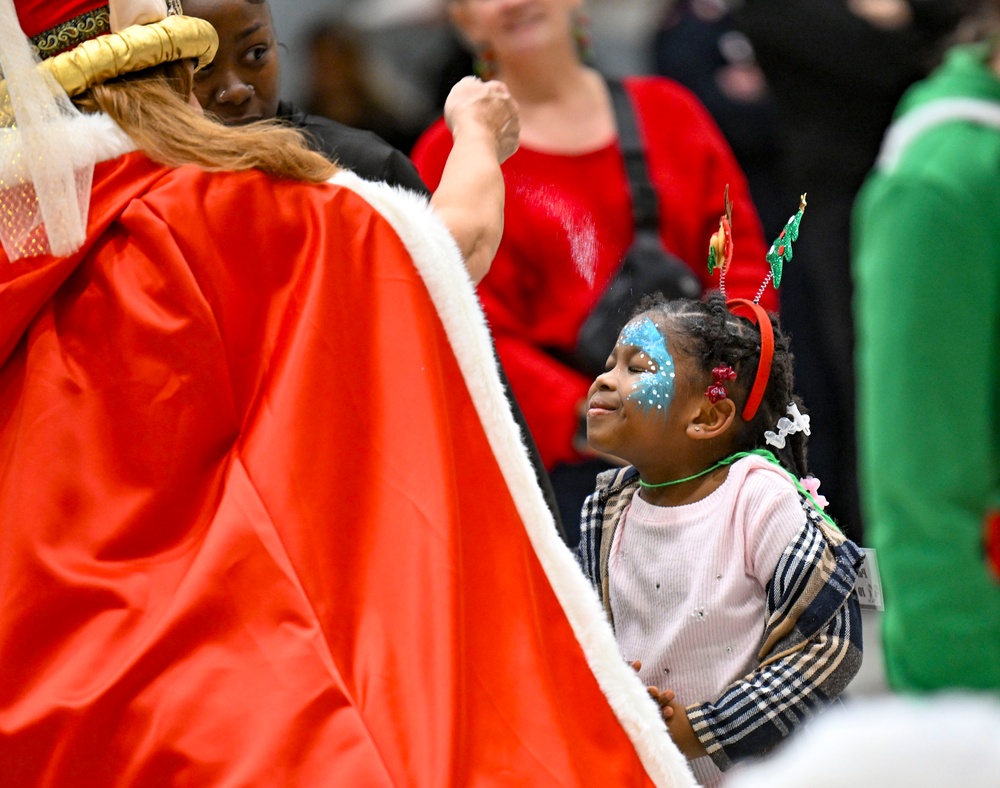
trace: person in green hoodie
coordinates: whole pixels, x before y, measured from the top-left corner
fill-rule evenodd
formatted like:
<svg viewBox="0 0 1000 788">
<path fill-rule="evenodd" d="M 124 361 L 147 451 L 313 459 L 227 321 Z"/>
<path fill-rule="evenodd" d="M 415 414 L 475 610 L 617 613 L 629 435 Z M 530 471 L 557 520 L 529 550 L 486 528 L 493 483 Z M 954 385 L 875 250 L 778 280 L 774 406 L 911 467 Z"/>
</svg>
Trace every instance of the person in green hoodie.
<svg viewBox="0 0 1000 788">
<path fill-rule="evenodd" d="M 876 548 L 885 598 L 883 633 L 887 676 L 892 689 L 918 692 L 952 688 L 1000 690 L 1000 83 L 1000 42 L 995 29 L 993 38 L 951 49 L 938 69 L 903 95 L 879 157 L 855 204 L 853 234 L 861 479 L 870 546 Z M 1000 12 L 1000 0 L 990 0 L 994 14 Z"/>
</svg>

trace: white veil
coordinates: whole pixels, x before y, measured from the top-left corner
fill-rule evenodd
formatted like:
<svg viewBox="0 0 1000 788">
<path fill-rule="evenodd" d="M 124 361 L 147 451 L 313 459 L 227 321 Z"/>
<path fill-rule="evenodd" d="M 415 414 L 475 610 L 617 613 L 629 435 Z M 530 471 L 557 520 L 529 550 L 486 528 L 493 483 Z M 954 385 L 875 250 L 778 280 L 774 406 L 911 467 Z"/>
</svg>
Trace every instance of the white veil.
<svg viewBox="0 0 1000 788">
<path fill-rule="evenodd" d="M 72 131 L 82 116 L 50 73 L 37 68 L 37 59 L 21 29 L 12 0 L 0 0 L 0 75 L 4 79 L 0 91 L 0 242 L 10 261 L 45 254 L 65 256 L 79 248 L 84 242 L 95 156 L 78 133 Z"/>
</svg>

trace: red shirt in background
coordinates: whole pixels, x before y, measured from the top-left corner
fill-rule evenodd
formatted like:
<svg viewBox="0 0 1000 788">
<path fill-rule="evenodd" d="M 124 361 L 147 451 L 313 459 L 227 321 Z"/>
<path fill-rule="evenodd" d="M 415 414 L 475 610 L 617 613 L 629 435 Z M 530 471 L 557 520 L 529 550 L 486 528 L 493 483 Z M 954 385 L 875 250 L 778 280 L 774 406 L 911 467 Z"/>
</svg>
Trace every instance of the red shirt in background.
<svg viewBox="0 0 1000 788">
<path fill-rule="evenodd" d="M 577 408 L 593 380 L 555 359 L 547 350 L 572 351 L 580 326 L 614 276 L 634 235 L 631 202 L 623 158 L 616 142 L 580 155 L 551 154 L 522 147 L 503 166 L 507 186 L 504 236 L 489 274 L 478 289 L 503 365 L 547 468 L 581 459 L 571 445 L 578 419 Z M 728 145 L 707 111 L 687 89 L 661 77 L 634 77 L 623 82 L 637 109 L 640 131 L 646 143 L 650 177 L 659 198 L 661 235 L 665 247 L 690 265 L 707 288 L 717 286 L 718 277 L 709 277 L 706 262 L 709 239 L 718 227 L 726 184 L 733 203 L 735 259 L 727 275 L 727 292 L 733 297 L 753 298 L 769 270 L 765 258 L 767 248 L 746 181 Z M 420 174 L 431 189 L 436 189 L 451 146 L 451 135 L 440 119 L 419 139 L 412 156 Z M 777 310 L 777 296 L 770 288 L 760 302 L 768 310 Z"/>
</svg>

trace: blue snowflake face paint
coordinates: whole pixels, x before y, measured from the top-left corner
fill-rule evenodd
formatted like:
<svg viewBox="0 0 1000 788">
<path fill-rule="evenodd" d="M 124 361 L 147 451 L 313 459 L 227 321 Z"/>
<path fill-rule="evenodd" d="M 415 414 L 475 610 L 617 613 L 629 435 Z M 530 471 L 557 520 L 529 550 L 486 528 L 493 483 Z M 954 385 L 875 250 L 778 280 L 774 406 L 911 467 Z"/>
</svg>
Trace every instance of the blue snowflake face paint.
<svg viewBox="0 0 1000 788">
<path fill-rule="evenodd" d="M 675 372 L 674 361 L 668 350 L 666 340 L 649 317 L 644 317 L 629 324 L 623 329 L 619 345 L 635 346 L 646 357 L 651 369 L 641 375 L 627 399 L 634 402 L 642 409 L 648 411 L 660 411 L 665 416 L 675 388 Z"/>
</svg>

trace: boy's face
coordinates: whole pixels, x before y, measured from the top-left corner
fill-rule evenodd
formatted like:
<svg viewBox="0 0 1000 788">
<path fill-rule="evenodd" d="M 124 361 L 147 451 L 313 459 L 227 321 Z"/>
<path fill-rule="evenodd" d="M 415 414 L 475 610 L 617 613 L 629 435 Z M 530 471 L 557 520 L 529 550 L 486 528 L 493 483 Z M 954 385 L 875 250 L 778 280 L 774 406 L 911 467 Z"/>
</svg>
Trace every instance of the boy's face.
<svg viewBox="0 0 1000 788">
<path fill-rule="evenodd" d="M 587 426 L 588 441 L 595 450 L 618 457 L 640 468 L 652 462 L 658 464 L 678 446 L 683 438 L 692 399 L 688 382 L 694 363 L 676 348 L 671 352 L 669 338 L 660 327 L 647 316 L 639 316 L 624 328 L 607 362 L 606 371 L 593 382 L 588 395 Z"/>
<path fill-rule="evenodd" d="M 229 126 L 273 117 L 277 114 L 280 72 L 277 45 L 269 8 L 266 2 L 252 2 L 248 0 L 183 0 L 184 14 L 205 19 L 215 27 L 219 37 L 219 49 L 213 62 L 195 75 L 194 95 L 205 111 L 213 113 Z"/>
</svg>

